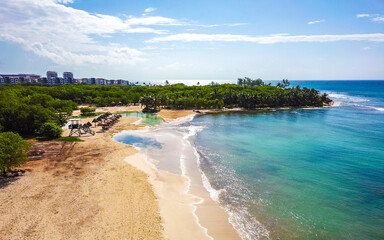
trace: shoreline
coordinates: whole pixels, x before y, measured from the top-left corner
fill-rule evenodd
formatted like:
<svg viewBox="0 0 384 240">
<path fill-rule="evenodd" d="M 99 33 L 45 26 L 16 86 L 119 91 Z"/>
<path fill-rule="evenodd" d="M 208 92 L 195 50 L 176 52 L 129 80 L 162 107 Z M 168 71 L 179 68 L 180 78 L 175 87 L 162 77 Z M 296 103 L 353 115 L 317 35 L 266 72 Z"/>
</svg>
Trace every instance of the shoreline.
<svg viewBox="0 0 384 240">
<path fill-rule="evenodd" d="M 222 206 L 211 198 L 210 193 L 206 188 L 202 178 L 202 173 L 199 167 L 199 162 L 195 161 L 186 161 L 193 159 L 180 160 L 180 173 L 175 173 L 164 170 L 158 168 L 154 162 L 158 162 L 157 158 L 152 159 L 145 155 L 144 149 L 137 148 L 140 152 L 134 155 L 126 157 L 125 161 L 144 172 L 148 175 L 148 180 L 153 187 L 154 191 L 159 203 L 160 213 L 163 220 L 164 233 L 166 238 L 171 239 L 237 239 L 241 238 L 230 222 L 230 216 Z M 178 124 L 191 121 L 196 114 L 192 111 L 185 110 L 181 111 L 168 110 L 166 111 L 161 111 L 159 115 L 167 122 L 171 124 Z M 187 146 L 193 150 L 194 156 L 196 150 L 193 146 Z M 191 172 L 196 176 L 190 176 Z"/>
</svg>

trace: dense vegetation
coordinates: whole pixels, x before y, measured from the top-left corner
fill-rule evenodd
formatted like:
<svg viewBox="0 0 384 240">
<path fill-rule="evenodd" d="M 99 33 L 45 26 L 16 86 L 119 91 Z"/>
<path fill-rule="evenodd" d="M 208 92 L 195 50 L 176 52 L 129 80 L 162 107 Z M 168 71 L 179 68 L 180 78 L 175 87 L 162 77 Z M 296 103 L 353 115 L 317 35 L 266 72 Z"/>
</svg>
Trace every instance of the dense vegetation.
<svg viewBox="0 0 384 240">
<path fill-rule="evenodd" d="M 42 137 L 46 139 L 53 139 L 61 137 L 62 130 L 61 127 L 56 124 L 52 122 L 45 122 L 41 127 L 38 132 L 38 134 Z"/>
<path fill-rule="evenodd" d="M 30 145 L 20 136 L 11 132 L 0 133 L 0 174 L 3 174 L 11 170 L 11 168 L 20 166 L 27 161 L 27 153 L 30 149 Z"/>
<path fill-rule="evenodd" d="M 289 82 L 285 80 L 277 86 L 266 85 L 261 79 L 253 80 L 249 78 L 238 79 L 238 84 L 214 84 L 203 86 L 186 86 L 182 84 L 159 86 L 106 86 L 84 85 L 62 85 L 56 86 L 25 84 L 7 85 L 0 85 L 0 131 L 13 131 L 25 135 L 37 135 L 44 123 L 49 122 L 62 126 L 65 122 L 63 115 L 70 114 L 82 103 L 98 106 L 137 104 L 142 104 L 150 111 L 155 111 L 163 107 L 173 109 L 197 109 L 202 108 L 206 109 L 227 107 L 228 108 L 239 107 L 247 109 L 270 107 L 282 107 L 323 106 L 323 103 L 329 101 L 326 95 L 319 95 L 318 90 L 298 87 L 288 88 Z M 91 114 L 88 109 L 84 109 L 82 114 Z"/>
</svg>

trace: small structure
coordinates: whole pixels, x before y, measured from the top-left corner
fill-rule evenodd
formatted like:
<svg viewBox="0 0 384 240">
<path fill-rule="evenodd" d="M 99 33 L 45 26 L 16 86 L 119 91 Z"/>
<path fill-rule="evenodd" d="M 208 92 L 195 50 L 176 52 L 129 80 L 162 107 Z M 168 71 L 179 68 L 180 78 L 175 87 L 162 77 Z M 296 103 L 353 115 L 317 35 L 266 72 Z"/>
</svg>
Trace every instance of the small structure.
<svg viewBox="0 0 384 240">
<path fill-rule="evenodd" d="M 85 125 L 80 124 L 80 118 L 75 118 L 77 119 L 69 119 L 70 122 L 71 120 L 71 124 L 69 126 L 70 131 L 71 129 L 69 136 L 75 136 L 79 137 L 83 134 L 89 133 L 93 135 L 95 135 L 95 132 L 90 129 L 91 124 L 83 124 Z"/>
</svg>

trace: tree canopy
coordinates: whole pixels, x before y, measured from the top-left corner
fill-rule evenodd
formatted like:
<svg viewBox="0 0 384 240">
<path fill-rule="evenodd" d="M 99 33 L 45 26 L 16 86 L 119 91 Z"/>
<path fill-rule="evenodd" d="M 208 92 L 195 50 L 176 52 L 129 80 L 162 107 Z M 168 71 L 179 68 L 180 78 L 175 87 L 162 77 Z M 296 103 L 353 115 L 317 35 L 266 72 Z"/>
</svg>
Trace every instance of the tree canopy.
<svg viewBox="0 0 384 240">
<path fill-rule="evenodd" d="M 19 134 L 15 134 L 11 132 L 0 133 L 0 175 L 10 170 L 11 168 L 20 166 L 27 162 L 27 154 L 30 148 L 30 144 L 27 143 Z"/>
<path fill-rule="evenodd" d="M 0 85 L 0 130 L 17 132 L 24 135 L 36 135 L 43 124 L 49 122 L 62 126 L 65 122 L 62 115 L 69 114 L 81 104 L 89 104 L 97 106 L 108 106 L 112 104 L 141 104 L 149 111 L 156 111 L 161 108 L 178 109 L 214 109 L 225 107 L 229 108 L 238 107 L 248 109 L 271 107 L 299 107 L 308 106 L 321 107 L 324 103 L 330 101 L 326 94 L 320 95 L 318 90 L 298 87 L 288 88 L 290 82 L 285 79 L 276 86 L 267 85 L 260 79 L 238 78 L 238 84 L 220 84 L 213 82 L 209 85 L 203 86 L 187 86 L 183 84 L 174 84 L 143 86 L 116 86 L 78 85 L 53 85 L 31 84 Z"/>
</svg>

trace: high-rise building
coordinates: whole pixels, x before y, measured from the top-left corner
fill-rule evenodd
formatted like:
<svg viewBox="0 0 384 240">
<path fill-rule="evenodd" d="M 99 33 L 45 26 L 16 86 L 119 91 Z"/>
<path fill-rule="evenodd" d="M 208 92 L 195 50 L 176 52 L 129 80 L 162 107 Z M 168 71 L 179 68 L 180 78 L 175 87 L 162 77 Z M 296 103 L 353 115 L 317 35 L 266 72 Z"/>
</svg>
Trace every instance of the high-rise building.
<svg viewBox="0 0 384 240">
<path fill-rule="evenodd" d="M 56 79 L 58 76 L 57 72 L 53 71 L 48 71 L 47 74 L 47 78 L 48 80 L 52 79 Z"/>
<path fill-rule="evenodd" d="M 73 73 L 71 72 L 64 72 L 63 74 L 63 78 L 66 80 L 71 82 L 73 79 Z"/>
</svg>

